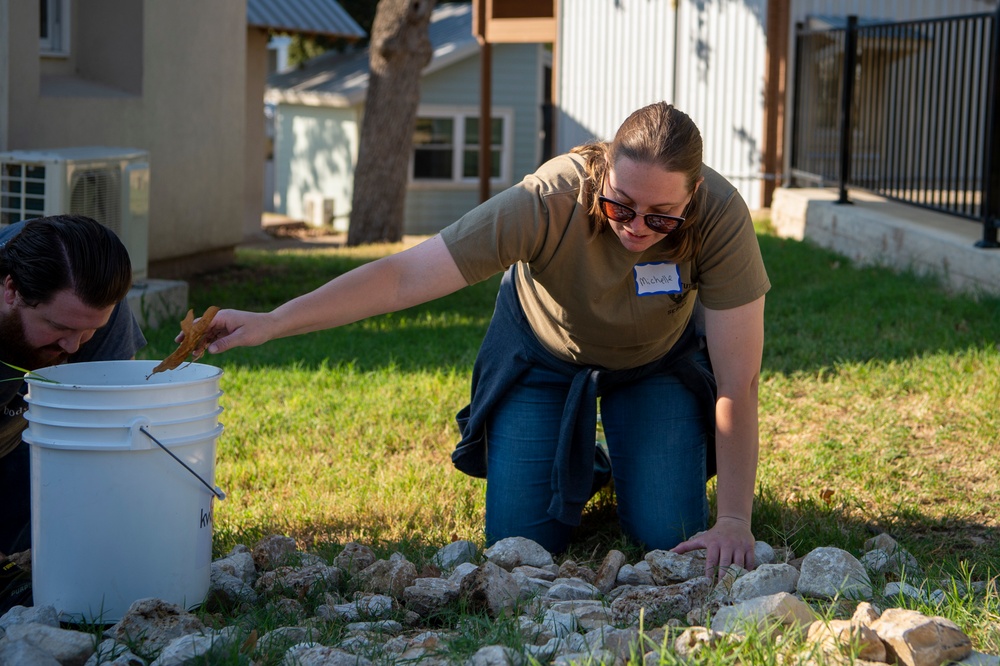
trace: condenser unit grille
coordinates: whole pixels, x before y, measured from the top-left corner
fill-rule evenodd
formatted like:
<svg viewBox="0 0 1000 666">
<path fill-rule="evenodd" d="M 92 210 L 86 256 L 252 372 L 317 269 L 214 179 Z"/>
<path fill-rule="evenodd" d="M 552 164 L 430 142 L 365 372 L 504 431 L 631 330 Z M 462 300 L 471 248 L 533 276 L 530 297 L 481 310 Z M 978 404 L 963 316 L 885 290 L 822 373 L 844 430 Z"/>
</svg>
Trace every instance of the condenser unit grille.
<svg viewBox="0 0 1000 666">
<path fill-rule="evenodd" d="M 6 151 L 0 153 L 0 224 L 4 225 L 47 215 L 79 215 L 91 218 L 105 226 L 120 238 L 128 251 L 133 265 L 133 279 L 137 282 L 147 279 L 148 257 L 148 228 L 149 152 L 131 148 L 107 146 L 71 146 L 63 148 Z"/>
<path fill-rule="evenodd" d="M 74 172 L 71 181 L 69 205 L 71 213 L 92 218 L 110 229 L 120 236 L 122 235 L 121 196 L 120 170 L 113 168 L 100 168 L 98 169 L 84 169 Z"/>
<path fill-rule="evenodd" d="M 26 219 L 44 216 L 46 195 L 45 188 L 46 166 L 42 165 L 17 163 L 0 164 L 0 225 L 6 225 Z"/>
</svg>

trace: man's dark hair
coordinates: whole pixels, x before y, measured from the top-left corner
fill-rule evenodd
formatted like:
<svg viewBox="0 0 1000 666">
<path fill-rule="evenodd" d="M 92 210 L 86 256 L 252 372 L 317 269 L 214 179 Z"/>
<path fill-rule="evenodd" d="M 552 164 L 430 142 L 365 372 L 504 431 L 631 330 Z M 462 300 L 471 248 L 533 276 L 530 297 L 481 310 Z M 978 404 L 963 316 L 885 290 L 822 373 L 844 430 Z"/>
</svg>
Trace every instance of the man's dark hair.
<svg viewBox="0 0 1000 666">
<path fill-rule="evenodd" d="M 126 297 L 132 282 L 131 262 L 126 248 L 113 231 L 90 218 L 76 215 L 58 215 L 28 221 L 21 231 L 0 248 L 0 276 L 9 275 L 25 303 L 32 307 L 48 302 L 60 291 L 70 289 L 85 305 L 95 308 L 105 308 L 118 303 Z"/>
</svg>

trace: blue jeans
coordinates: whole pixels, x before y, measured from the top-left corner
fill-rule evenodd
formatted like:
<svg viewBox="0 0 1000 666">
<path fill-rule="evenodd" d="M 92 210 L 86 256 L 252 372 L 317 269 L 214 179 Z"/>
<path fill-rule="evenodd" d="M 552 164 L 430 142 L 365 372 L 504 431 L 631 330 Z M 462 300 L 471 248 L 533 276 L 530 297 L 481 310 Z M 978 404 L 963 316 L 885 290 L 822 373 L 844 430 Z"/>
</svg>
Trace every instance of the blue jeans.
<svg viewBox="0 0 1000 666">
<path fill-rule="evenodd" d="M 707 438 L 702 411 L 693 395 L 682 383 L 672 376 L 652 376 L 601 395 L 600 411 L 612 465 L 619 519 L 624 534 L 649 549 L 669 549 L 707 526 L 706 466 Z M 494 410 L 487 424 L 487 445 L 486 536 L 488 545 L 508 536 L 520 536 L 532 539 L 551 552 L 560 553 L 568 546 L 573 528 L 552 518 L 547 512 L 552 496 L 550 484 L 560 423 L 570 379 L 545 368 L 535 367 L 519 380 Z M 702 351 L 699 361 L 707 365 L 707 355 Z"/>
</svg>

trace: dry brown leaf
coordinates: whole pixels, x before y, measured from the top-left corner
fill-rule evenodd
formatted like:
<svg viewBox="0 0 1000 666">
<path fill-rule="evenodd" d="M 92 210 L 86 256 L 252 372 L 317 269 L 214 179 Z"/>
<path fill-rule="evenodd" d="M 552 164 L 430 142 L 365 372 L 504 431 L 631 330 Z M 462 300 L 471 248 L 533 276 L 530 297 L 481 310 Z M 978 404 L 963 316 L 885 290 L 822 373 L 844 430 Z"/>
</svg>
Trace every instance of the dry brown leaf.
<svg viewBox="0 0 1000 666">
<path fill-rule="evenodd" d="M 160 372 L 174 369 L 181 365 L 198 347 L 208 330 L 219 308 L 215 306 L 210 306 L 198 321 L 194 321 L 193 310 L 189 310 L 186 316 L 180 325 L 183 333 L 183 339 L 176 350 L 154 368 L 150 375 Z M 198 360 L 203 353 L 203 349 L 201 353 L 196 353 L 193 360 Z"/>
<path fill-rule="evenodd" d="M 239 650 L 241 654 L 250 654 L 255 650 L 258 640 L 258 633 L 256 628 L 251 630 L 250 634 L 243 642 Z"/>
</svg>

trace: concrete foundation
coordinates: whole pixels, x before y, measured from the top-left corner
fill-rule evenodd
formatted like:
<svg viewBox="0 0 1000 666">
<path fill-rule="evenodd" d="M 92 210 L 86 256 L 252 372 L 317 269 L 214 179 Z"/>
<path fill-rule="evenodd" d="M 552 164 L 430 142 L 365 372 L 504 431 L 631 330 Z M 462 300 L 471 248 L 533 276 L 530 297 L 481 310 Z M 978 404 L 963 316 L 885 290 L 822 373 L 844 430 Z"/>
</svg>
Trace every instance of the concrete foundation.
<svg viewBox="0 0 1000 666">
<path fill-rule="evenodd" d="M 850 192 L 851 204 L 837 204 L 837 191 L 832 189 L 806 188 L 780 188 L 775 191 L 771 209 L 771 221 L 780 236 L 807 240 L 844 255 L 860 265 L 878 265 L 938 277 L 947 290 L 975 295 L 1000 296 L 1000 249 L 977 248 L 974 244 L 982 238 L 982 226 L 974 222 L 891 201 L 862 192 Z"/>
<path fill-rule="evenodd" d="M 188 283 L 180 280 L 169 280 L 149 279 L 132 287 L 128 295 L 128 302 L 140 325 L 144 331 L 154 329 L 164 325 L 172 325 L 180 332 L 180 323 L 188 309 Z"/>
</svg>

